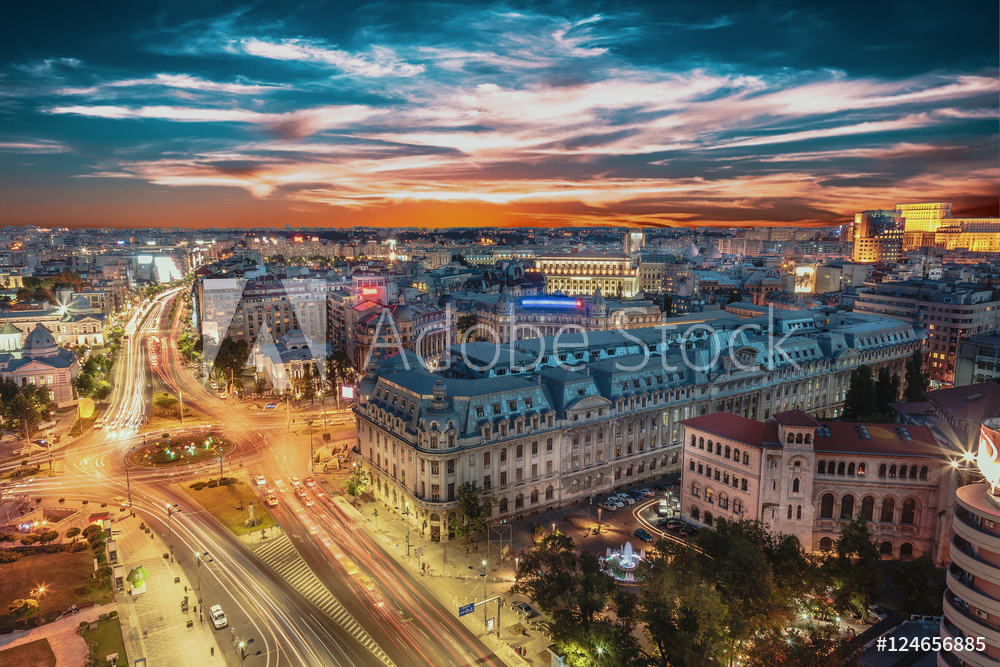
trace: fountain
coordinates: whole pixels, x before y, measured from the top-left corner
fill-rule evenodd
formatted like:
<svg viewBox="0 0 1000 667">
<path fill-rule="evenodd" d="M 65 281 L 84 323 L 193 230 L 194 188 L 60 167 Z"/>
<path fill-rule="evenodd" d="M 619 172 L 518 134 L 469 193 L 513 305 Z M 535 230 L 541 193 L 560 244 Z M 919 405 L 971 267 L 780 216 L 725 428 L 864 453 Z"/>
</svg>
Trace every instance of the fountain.
<svg viewBox="0 0 1000 667">
<path fill-rule="evenodd" d="M 628 584 L 633 584 L 642 579 L 642 573 L 637 578 L 636 573 L 639 563 L 645 560 L 645 554 L 644 549 L 638 553 L 634 551 L 630 542 L 626 542 L 620 550 L 607 549 L 606 556 L 601 559 L 603 568 L 612 575 L 617 581 Z"/>
</svg>

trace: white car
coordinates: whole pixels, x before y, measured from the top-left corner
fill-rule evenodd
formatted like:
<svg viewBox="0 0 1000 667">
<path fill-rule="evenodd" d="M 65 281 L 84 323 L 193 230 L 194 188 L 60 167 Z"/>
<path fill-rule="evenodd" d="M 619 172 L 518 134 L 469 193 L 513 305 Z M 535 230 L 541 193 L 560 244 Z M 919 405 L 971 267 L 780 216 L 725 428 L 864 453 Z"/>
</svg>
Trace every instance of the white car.
<svg viewBox="0 0 1000 667">
<path fill-rule="evenodd" d="M 94 423 L 93 428 L 96 429 L 103 429 L 104 427 L 104 423 L 103 419 L 99 419 Z"/>
<path fill-rule="evenodd" d="M 599 507 L 606 511 L 615 511 L 619 506 L 609 500 L 599 503 Z"/>
<path fill-rule="evenodd" d="M 616 497 L 620 499 L 624 504 L 631 505 L 635 504 L 635 500 L 630 496 L 624 493 L 619 493 Z"/>
<path fill-rule="evenodd" d="M 291 483 L 293 487 L 297 487 L 301 485 L 301 480 L 297 477 L 292 477 L 291 479 Z"/>
<path fill-rule="evenodd" d="M 265 477 L 262 475 L 259 475 L 255 476 L 254 481 L 256 485 L 261 486 L 265 485 L 266 483 Z"/>
<path fill-rule="evenodd" d="M 220 605 L 213 605 L 210 609 L 210 614 L 213 624 L 216 629 L 221 629 L 227 627 L 228 623 L 228 620 Z"/>
<path fill-rule="evenodd" d="M 612 504 L 617 508 L 621 508 L 625 506 L 624 502 L 616 496 L 610 496 L 606 502 Z"/>
</svg>

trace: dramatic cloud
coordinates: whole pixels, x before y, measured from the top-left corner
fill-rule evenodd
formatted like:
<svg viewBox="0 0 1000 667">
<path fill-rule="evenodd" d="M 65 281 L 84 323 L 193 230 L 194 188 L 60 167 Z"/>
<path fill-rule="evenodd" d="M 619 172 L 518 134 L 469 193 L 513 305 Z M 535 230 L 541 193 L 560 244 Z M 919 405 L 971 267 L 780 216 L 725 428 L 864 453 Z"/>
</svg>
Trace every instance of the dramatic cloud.
<svg viewBox="0 0 1000 667">
<path fill-rule="evenodd" d="M 331 207 L 350 211 L 354 223 L 427 224 L 420 211 L 436 216 L 440 205 L 463 206 L 474 216 L 489 207 L 510 224 L 660 224 L 836 223 L 860 209 L 914 199 L 989 201 L 997 199 L 997 49 L 988 44 L 951 45 L 931 64 L 908 41 L 937 27 L 917 14 L 891 33 L 879 33 L 881 68 L 840 50 L 869 35 L 842 9 L 823 8 L 823 28 L 807 29 L 795 6 L 745 7 L 721 17 L 683 5 L 550 12 L 410 3 L 397 9 L 319 10 L 300 5 L 276 20 L 262 7 L 206 19 L 167 16 L 158 30 L 143 32 L 127 61 L 83 48 L 64 50 L 53 41 L 48 58 L 13 62 L 0 75 L 0 112 L 13 119 L 0 134 L 0 153 L 49 153 L 48 162 L 85 154 L 59 173 L 93 178 L 94 188 L 149 185 L 171 188 L 179 198 L 209 187 L 225 202 L 241 191 L 327 221 Z M 393 206 L 413 219 L 385 216 Z M 39 165 L 38 179 L 54 180 Z"/>
</svg>

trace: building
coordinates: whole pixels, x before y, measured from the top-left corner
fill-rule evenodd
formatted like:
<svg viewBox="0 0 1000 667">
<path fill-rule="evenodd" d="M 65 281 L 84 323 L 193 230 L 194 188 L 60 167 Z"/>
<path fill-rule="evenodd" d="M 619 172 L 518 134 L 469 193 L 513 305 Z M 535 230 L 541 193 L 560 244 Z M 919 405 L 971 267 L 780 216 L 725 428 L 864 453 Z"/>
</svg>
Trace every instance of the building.
<svg viewBox="0 0 1000 667">
<path fill-rule="evenodd" d="M 104 335 L 107 319 L 103 313 L 95 313 L 89 300 L 81 294 L 65 305 L 53 308 L 47 303 L 19 303 L 7 310 L 0 310 L 0 326 L 9 331 L 8 324 L 19 330 L 22 337 L 22 344 L 26 344 L 27 337 L 41 324 L 54 336 L 58 345 L 69 347 L 100 347 L 104 345 Z"/>
<path fill-rule="evenodd" d="M 947 425 L 951 438 L 961 444 L 967 452 L 973 450 L 977 442 L 980 424 L 986 420 L 1000 417 L 1000 381 L 989 381 L 978 384 L 959 386 L 931 391 L 925 394 L 925 399 L 930 405 L 936 418 Z"/>
<path fill-rule="evenodd" d="M 801 409 L 776 414 L 765 422 L 723 412 L 685 419 L 680 503 L 683 517 L 697 525 L 711 526 L 719 518 L 759 520 L 776 532 L 795 536 L 806 551 L 831 551 L 842 522 L 860 513 L 869 522 L 872 536 L 884 557 L 910 557 L 929 552 L 937 558 L 941 527 L 937 514 L 949 503 L 951 463 L 943 456 L 931 430 L 925 426 L 820 422 Z"/>
<path fill-rule="evenodd" d="M 311 341 L 327 341 L 327 281 L 322 279 L 292 278 L 266 276 L 248 281 L 243 288 L 242 297 L 238 302 L 228 328 L 226 336 L 236 341 L 243 340 L 252 346 L 265 328 L 272 339 L 277 339 L 292 331 L 300 331 Z"/>
<path fill-rule="evenodd" d="M 494 495 L 494 521 L 513 520 L 596 498 L 622 486 L 647 481 L 680 469 L 682 421 L 716 412 L 739 414 L 751 420 L 798 408 L 834 417 L 841 412 L 851 370 L 863 363 L 901 373 L 907 357 L 921 342 L 913 327 L 897 320 L 848 313 L 801 311 L 747 319 L 719 312 L 669 320 L 661 327 L 569 334 L 495 345 L 483 342 L 453 346 L 446 376 L 420 368 L 383 368 L 384 348 L 376 345 L 356 392 L 357 451 L 371 473 L 375 496 L 396 507 L 408 502 L 415 512 L 411 520 L 418 535 L 447 540 L 449 521 L 459 515 L 455 490 L 468 481 Z"/>
<path fill-rule="evenodd" d="M 269 340 L 266 335 L 257 341 L 251 350 L 248 364 L 253 366 L 258 379 L 263 379 L 270 389 L 280 394 L 291 394 L 302 389 L 302 383 L 307 371 L 317 385 L 325 374 L 326 344 L 321 341 L 311 341 L 301 331 L 293 330 L 283 335 L 278 341 Z"/>
<path fill-rule="evenodd" d="M 617 298 L 628 298 L 636 295 L 640 288 L 638 255 L 626 255 L 604 254 L 584 250 L 573 253 L 540 255 L 536 261 L 536 267 L 545 277 L 548 294 L 559 292 L 569 295 L 591 295 L 598 288 L 607 296 Z"/>
<path fill-rule="evenodd" d="M 954 533 L 951 539 L 946 581 L 947 587 L 943 603 L 944 614 L 940 627 L 941 638 L 962 641 L 963 650 L 939 650 L 937 664 L 941 667 L 981 667 L 997 664 L 1000 659 L 1000 549 L 1000 499 L 995 495 L 1000 474 L 997 452 L 1000 445 L 1000 418 L 983 421 L 980 430 L 980 448 L 976 463 L 987 482 L 966 485 L 957 490 L 952 524 Z"/>
<path fill-rule="evenodd" d="M 936 232 L 942 225 L 944 220 L 952 217 L 953 204 L 949 203 L 937 203 L 923 202 L 925 203 L 897 204 L 894 210 L 905 219 L 904 228 L 905 233 L 924 232 Z"/>
<path fill-rule="evenodd" d="M 985 382 L 992 379 L 1000 377 L 1000 335 L 996 332 L 972 336 L 968 339 L 959 342 L 954 386 L 960 386 Z"/>
<path fill-rule="evenodd" d="M 365 310 L 354 325 L 352 345 L 348 349 L 356 368 L 363 369 L 372 350 L 377 345 L 390 350 L 407 350 L 420 356 L 431 370 L 437 368 L 448 347 L 454 343 L 454 331 L 453 314 L 433 303 L 419 303 L 388 306 L 373 305 Z"/>
<path fill-rule="evenodd" d="M 996 330 L 1000 321 L 1000 299 L 991 287 L 981 285 L 948 281 L 913 280 L 908 281 L 868 284 L 857 294 L 854 311 L 885 315 L 923 324 L 929 332 L 928 350 L 928 370 L 932 378 L 945 383 L 955 382 L 956 362 L 959 342 L 973 335 Z"/>
<path fill-rule="evenodd" d="M 72 382 L 79 368 L 76 354 L 69 350 L 58 346 L 52 333 L 44 324 L 38 323 L 25 339 L 22 347 L 19 340 L 19 334 L 5 334 L 9 329 L 6 324 L 0 336 L 3 340 L 2 348 L 6 351 L 0 352 L 0 377 L 14 381 L 19 385 L 34 384 L 48 388 L 55 403 L 60 407 L 73 404 L 76 400 Z"/>
<path fill-rule="evenodd" d="M 853 262 L 864 263 L 887 262 L 898 262 L 902 256 L 904 228 L 904 219 L 902 214 L 897 211 L 887 210 L 870 210 L 856 214 L 850 231 L 851 254 Z"/>
<path fill-rule="evenodd" d="M 639 229 L 637 230 L 629 230 L 622 233 L 622 247 L 624 255 L 630 255 L 641 252 L 645 245 L 645 234 Z"/>
</svg>

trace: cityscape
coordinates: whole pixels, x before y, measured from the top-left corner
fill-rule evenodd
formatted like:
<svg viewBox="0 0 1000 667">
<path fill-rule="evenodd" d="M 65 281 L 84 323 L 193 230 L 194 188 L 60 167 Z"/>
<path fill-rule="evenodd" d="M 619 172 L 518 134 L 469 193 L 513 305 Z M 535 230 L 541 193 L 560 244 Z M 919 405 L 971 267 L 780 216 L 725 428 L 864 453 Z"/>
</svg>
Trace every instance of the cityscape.
<svg viewBox="0 0 1000 667">
<path fill-rule="evenodd" d="M 899 3 L 364 3 L 261 2 L 119 4 L 10 7 L 0 47 L 0 665 L 39 667 L 377 667 L 1000 666 L 1000 42 L 996 2 L 942 8 Z"/>
</svg>

